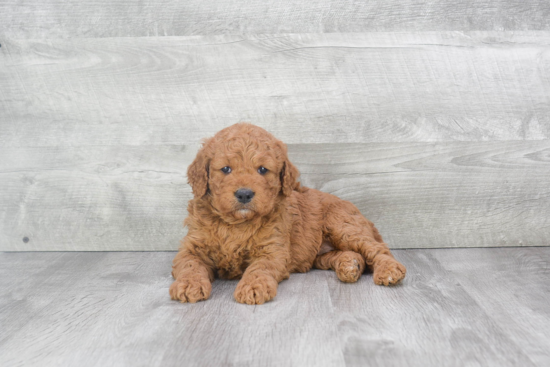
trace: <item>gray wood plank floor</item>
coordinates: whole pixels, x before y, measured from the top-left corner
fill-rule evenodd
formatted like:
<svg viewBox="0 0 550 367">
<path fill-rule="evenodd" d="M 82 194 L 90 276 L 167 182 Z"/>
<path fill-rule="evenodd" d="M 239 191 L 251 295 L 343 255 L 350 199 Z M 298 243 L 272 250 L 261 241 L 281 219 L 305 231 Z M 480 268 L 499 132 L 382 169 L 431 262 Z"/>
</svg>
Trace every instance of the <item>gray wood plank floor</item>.
<svg viewBox="0 0 550 367">
<path fill-rule="evenodd" d="M 357 284 L 340 283 L 333 272 L 316 270 L 305 274 L 294 274 L 281 284 L 276 299 L 262 306 L 247 306 L 236 303 L 232 296 L 237 281 L 215 281 L 211 299 L 197 304 L 180 304 L 169 299 L 170 267 L 174 252 L 0 253 L 0 366 L 40 365 L 119 366 L 125 365 L 160 366 L 184 365 L 189 366 L 449 366 L 479 365 L 488 366 L 546 366 L 550 364 L 550 273 L 550 248 L 455 249 L 395 250 L 396 257 L 408 266 L 408 276 L 401 286 L 389 288 L 375 286 L 367 273 Z"/>
</svg>

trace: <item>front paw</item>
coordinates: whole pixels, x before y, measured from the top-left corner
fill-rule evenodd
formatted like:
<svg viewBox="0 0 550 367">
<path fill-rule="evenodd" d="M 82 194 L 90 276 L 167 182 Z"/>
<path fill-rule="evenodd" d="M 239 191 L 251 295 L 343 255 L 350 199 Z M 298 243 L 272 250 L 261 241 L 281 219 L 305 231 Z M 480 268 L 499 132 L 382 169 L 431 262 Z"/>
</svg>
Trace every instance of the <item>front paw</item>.
<svg viewBox="0 0 550 367">
<path fill-rule="evenodd" d="M 373 279 L 376 285 L 384 285 L 386 286 L 396 284 L 404 278 L 406 273 L 406 268 L 400 263 L 396 260 L 392 258 L 388 258 L 374 266 Z"/>
<path fill-rule="evenodd" d="M 278 284 L 274 278 L 268 275 L 247 275 L 240 280 L 234 293 L 234 296 L 237 302 L 251 305 L 258 304 L 262 304 L 270 300 L 276 296 Z"/>
<path fill-rule="evenodd" d="M 211 293 L 212 285 L 209 279 L 198 276 L 192 276 L 187 278 L 177 279 L 172 284 L 169 289 L 170 295 L 173 300 L 179 300 L 183 303 L 189 302 L 192 303 L 208 299 Z"/>
</svg>

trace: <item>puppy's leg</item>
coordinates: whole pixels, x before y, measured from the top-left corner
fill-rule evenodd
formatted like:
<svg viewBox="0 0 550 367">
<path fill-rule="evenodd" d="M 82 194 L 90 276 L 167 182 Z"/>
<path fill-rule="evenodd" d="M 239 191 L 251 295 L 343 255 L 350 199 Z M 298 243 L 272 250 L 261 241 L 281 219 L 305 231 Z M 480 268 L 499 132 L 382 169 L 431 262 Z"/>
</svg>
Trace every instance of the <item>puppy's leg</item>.
<svg viewBox="0 0 550 367">
<path fill-rule="evenodd" d="M 365 268 L 365 261 L 361 255 L 352 251 L 330 251 L 316 257 L 313 266 L 318 269 L 327 270 L 331 269 L 335 271 L 338 278 L 343 282 L 347 282 L 352 283 L 357 281 L 361 276 Z"/>
<path fill-rule="evenodd" d="M 326 214 L 325 221 L 325 231 L 324 235 L 329 238 L 335 248 L 344 251 L 349 250 L 354 251 L 362 255 L 368 267 L 373 273 L 373 279 L 376 284 L 381 285 L 389 285 L 396 284 L 405 277 L 406 271 L 405 267 L 394 258 L 386 244 L 372 223 L 366 219 L 354 205 L 349 202 L 339 199 L 331 195 L 332 196 L 326 198 L 325 205 Z"/>
<path fill-rule="evenodd" d="M 183 303 L 187 302 L 194 303 L 199 301 L 208 299 L 211 293 L 212 285 L 214 278 L 214 273 L 212 267 L 204 263 L 204 261 L 197 256 L 189 253 L 182 249 L 176 256 L 173 262 L 173 268 L 172 275 L 175 280 L 169 289 L 170 295 L 173 300 L 179 300 Z"/>
<path fill-rule="evenodd" d="M 239 302 L 251 305 L 254 304 L 262 304 L 272 299 L 276 296 L 279 282 L 289 277 L 289 273 L 286 264 L 287 262 L 284 256 L 274 254 L 271 256 L 263 256 L 254 260 L 247 268 L 238 284 L 234 294 L 235 299 Z"/>
</svg>

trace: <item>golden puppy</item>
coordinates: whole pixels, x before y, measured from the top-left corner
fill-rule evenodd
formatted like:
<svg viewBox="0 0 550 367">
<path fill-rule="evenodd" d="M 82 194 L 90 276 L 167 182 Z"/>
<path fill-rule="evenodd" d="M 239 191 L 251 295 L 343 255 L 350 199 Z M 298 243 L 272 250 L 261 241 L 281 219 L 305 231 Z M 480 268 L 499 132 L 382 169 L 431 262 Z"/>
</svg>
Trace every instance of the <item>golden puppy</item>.
<svg viewBox="0 0 550 367">
<path fill-rule="evenodd" d="M 278 283 L 287 278 L 291 272 L 305 272 L 314 267 L 321 269 L 334 269 L 340 281 L 356 282 L 365 269 L 365 263 L 373 273 L 374 283 L 382 285 L 395 284 L 405 277 L 406 269 L 392 255 L 374 225 L 365 218 L 355 206 L 330 194 L 300 186 L 297 180 L 299 172 L 288 159 L 286 146 L 263 129 L 247 123 L 238 123 L 219 132 L 212 138 L 206 140 L 188 170 L 188 178 L 195 198 L 188 203 L 189 214 L 185 221 L 188 231 L 174 260 L 172 274 L 175 280 L 170 289 L 171 298 L 183 302 L 196 302 L 209 298 L 215 276 L 231 279 L 241 278 L 233 295 L 239 303 L 262 304 L 276 296 Z"/>
</svg>

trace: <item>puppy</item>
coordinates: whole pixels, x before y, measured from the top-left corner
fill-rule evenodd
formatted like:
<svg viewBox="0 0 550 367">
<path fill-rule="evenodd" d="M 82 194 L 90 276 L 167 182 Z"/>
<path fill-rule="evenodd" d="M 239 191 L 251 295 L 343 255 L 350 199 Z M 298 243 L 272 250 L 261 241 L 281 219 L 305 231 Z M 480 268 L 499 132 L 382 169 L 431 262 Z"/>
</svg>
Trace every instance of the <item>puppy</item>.
<svg viewBox="0 0 550 367">
<path fill-rule="evenodd" d="M 286 145 L 261 128 L 247 123 L 239 123 L 222 130 L 213 137 L 206 140 L 188 170 L 188 177 L 194 196 L 188 205 L 188 216 L 185 221 L 188 231 L 174 260 L 172 275 L 175 280 L 169 290 L 172 299 L 184 302 L 196 302 L 209 298 L 215 277 L 240 280 L 233 295 L 239 303 L 263 304 L 276 296 L 278 284 L 293 272 L 306 272 L 313 267 L 320 269 L 333 269 L 342 282 L 356 282 L 366 268 L 373 272 L 374 283 L 381 285 L 393 285 L 405 277 L 406 269 L 392 255 L 374 225 L 352 204 L 327 193 L 303 187 L 296 181 L 300 173 L 288 159 Z"/>
</svg>

